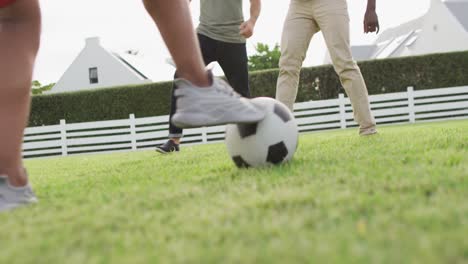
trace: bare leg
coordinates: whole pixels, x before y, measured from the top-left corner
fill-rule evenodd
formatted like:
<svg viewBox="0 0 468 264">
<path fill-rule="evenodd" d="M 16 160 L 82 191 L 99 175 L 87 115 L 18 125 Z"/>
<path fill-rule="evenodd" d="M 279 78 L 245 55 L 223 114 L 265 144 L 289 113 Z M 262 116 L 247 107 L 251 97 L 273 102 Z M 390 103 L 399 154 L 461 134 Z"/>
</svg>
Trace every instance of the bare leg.
<svg viewBox="0 0 468 264">
<path fill-rule="evenodd" d="M 157 25 L 166 44 L 177 67 L 178 75 L 182 78 L 189 80 L 194 84 L 200 87 L 205 87 L 211 85 L 210 80 L 205 70 L 205 66 L 202 58 L 201 53 L 192 22 L 189 8 L 187 0 L 143 0 L 147 10 Z"/>
<path fill-rule="evenodd" d="M 30 99 L 30 92 L 33 67 L 36 55 L 39 47 L 40 37 L 40 26 L 41 18 L 38 0 L 19 0 L 7 7 L 0 9 L 0 106 L 0 175 L 7 175 L 9 181 L 12 186 L 23 186 L 27 184 L 28 179 L 23 169 L 21 149 L 24 129 L 27 123 L 29 113 Z"/>
<path fill-rule="evenodd" d="M 171 120 L 174 125 L 181 128 L 221 125 L 231 123 L 251 123 L 261 121 L 265 116 L 265 111 L 248 100 L 237 95 L 229 84 L 218 78 L 211 78 L 205 69 L 199 45 L 193 28 L 187 0 L 143 0 L 146 8 L 158 27 L 176 65 L 179 77 L 175 82 L 178 88 L 175 92 L 177 100 L 177 110 Z"/>
</svg>

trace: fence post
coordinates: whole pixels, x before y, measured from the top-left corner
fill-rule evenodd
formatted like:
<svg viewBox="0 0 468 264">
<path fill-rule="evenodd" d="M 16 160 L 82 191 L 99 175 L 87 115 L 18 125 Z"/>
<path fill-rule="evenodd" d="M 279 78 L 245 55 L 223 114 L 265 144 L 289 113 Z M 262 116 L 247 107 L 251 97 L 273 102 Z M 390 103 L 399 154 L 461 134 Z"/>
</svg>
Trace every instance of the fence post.
<svg viewBox="0 0 468 264">
<path fill-rule="evenodd" d="M 136 122 L 134 113 L 129 115 L 130 123 L 130 132 L 131 140 L 132 150 L 137 150 L 136 140 Z"/>
<path fill-rule="evenodd" d="M 414 87 L 410 86 L 411 87 L 407 87 L 408 106 L 409 114 L 409 122 L 411 123 L 415 123 L 415 112 L 414 95 Z"/>
<path fill-rule="evenodd" d="M 346 118 L 345 103 L 345 99 L 344 94 L 340 93 L 339 96 L 339 103 L 340 121 L 340 125 L 341 129 L 345 129 L 346 127 Z"/>
<path fill-rule="evenodd" d="M 66 126 L 66 120 L 62 119 L 61 121 L 60 119 L 60 126 L 61 144 L 62 156 L 67 156 L 67 143 Z"/>
<path fill-rule="evenodd" d="M 202 127 L 202 143 L 204 144 L 208 142 L 207 135 L 207 129 L 206 127 Z"/>
</svg>

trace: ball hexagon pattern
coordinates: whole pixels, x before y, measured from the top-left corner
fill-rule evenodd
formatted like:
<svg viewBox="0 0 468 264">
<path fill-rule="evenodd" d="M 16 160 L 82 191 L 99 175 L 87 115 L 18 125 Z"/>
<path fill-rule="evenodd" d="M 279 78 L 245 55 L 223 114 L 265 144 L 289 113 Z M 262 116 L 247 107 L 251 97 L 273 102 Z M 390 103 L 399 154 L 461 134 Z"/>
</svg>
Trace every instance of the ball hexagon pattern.
<svg viewBox="0 0 468 264">
<path fill-rule="evenodd" d="M 252 102 L 266 110 L 266 117 L 261 121 L 257 123 L 247 124 L 230 124 L 226 126 L 226 132 L 225 141 L 229 155 L 237 167 L 257 167 L 280 164 L 292 159 L 297 147 L 298 141 L 298 130 L 296 122 L 292 113 L 284 104 L 272 98 L 262 97 L 252 99 Z"/>
</svg>

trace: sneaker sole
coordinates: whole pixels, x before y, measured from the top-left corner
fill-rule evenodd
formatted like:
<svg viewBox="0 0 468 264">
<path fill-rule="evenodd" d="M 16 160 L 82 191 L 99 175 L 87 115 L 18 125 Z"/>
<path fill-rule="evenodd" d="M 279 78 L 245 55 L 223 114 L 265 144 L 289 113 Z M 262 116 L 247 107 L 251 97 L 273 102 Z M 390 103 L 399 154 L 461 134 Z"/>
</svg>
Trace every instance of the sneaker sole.
<svg viewBox="0 0 468 264">
<path fill-rule="evenodd" d="M 0 213 L 3 212 L 9 211 L 20 207 L 27 206 L 35 204 L 36 204 L 40 201 L 35 197 L 33 198 L 32 198 L 26 202 L 22 203 L 15 203 L 7 204 L 2 207 L 0 207 Z"/>
<path fill-rule="evenodd" d="M 156 152 L 163 154 L 167 154 L 169 153 L 161 149 L 157 148 L 156 147 Z"/>
<path fill-rule="evenodd" d="M 164 154 L 169 154 L 173 152 L 176 152 L 174 151 L 165 151 L 161 149 L 157 148 L 156 147 L 156 151 L 159 153 Z"/>
<path fill-rule="evenodd" d="M 158 147 L 156 147 L 155 151 L 162 154 L 166 154 L 175 153 L 180 152 L 176 150 L 172 151 L 166 151 Z"/>
</svg>

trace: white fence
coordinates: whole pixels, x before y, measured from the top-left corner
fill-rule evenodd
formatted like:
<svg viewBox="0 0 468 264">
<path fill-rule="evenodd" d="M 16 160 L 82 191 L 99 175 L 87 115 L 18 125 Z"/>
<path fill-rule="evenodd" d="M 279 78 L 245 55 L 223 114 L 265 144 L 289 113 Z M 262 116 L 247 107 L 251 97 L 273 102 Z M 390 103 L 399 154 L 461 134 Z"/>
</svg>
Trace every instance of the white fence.
<svg viewBox="0 0 468 264">
<path fill-rule="evenodd" d="M 63 156 L 84 153 L 127 151 L 145 149 L 151 149 L 167 140 L 168 131 L 168 116 L 137 118 L 131 113 L 129 119 L 68 124 L 62 119 L 58 125 L 26 128 L 23 147 L 23 156 L 27 158 L 35 157 L 61 155 Z M 404 92 L 369 96 L 372 110 L 378 124 L 403 123 L 411 123 L 435 120 L 468 119 L 468 86 L 415 91 L 410 87 Z M 295 104 L 295 113 L 300 132 L 316 131 L 330 129 L 341 129 L 358 126 L 353 120 L 352 108 L 349 99 L 340 94 L 338 99 L 305 102 Z M 199 144 L 222 141 L 224 137 L 225 126 L 217 126 L 192 129 L 186 129 L 182 141 L 186 144 Z"/>
</svg>

